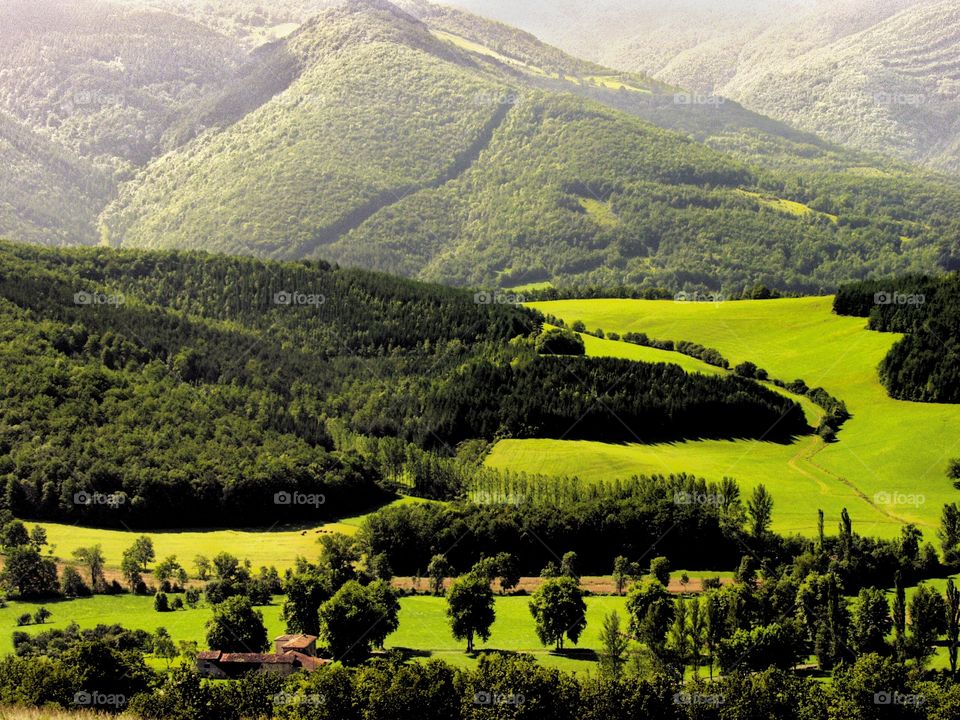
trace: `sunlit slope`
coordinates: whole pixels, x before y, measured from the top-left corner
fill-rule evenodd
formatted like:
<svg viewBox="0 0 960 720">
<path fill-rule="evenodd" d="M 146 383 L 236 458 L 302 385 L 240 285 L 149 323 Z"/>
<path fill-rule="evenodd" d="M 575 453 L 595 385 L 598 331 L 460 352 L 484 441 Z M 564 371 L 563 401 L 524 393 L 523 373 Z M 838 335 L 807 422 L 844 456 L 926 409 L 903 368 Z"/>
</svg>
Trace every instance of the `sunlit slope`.
<svg viewBox="0 0 960 720">
<path fill-rule="evenodd" d="M 542 441 L 503 441 L 495 449 L 488 462 L 499 467 L 600 478 L 647 472 L 688 471 L 711 477 L 735 476 L 747 489 L 762 481 L 774 492 L 776 530 L 815 532 L 817 508 L 826 510 L 829 529 L 835 526 L 842 508 L 849 507 L 859 534 L 897 535 L 901 522 L 917 522 L 931 539 L 943 504 L 960 497 L 945 477 L 946 460 L 960 454 L 960 406 L 907 403 L 890 399 L 876 378 L 876 367 L 897 336 L 866 331 L 864 319 L 836 317 L 831 313 L 831 297 L 781 300 L 719 303 L 678 303 L 667 301 L 599 300 L 534 303 L 536 308 L 564 319 L 585 321 L 587 327 L 619 332 L 645 332 L 654 338 L 691 340 L 717 349 L 734 364 L 749 359 L 783 380 L 802 378 L 812 387 L 819 385 L 846 402 L 853 416 L 839 433 L 839 442 L 828 445 L 813 437 L 788 446 L 753 442 L 697 442 L 652 446 Z"/>
</svg>

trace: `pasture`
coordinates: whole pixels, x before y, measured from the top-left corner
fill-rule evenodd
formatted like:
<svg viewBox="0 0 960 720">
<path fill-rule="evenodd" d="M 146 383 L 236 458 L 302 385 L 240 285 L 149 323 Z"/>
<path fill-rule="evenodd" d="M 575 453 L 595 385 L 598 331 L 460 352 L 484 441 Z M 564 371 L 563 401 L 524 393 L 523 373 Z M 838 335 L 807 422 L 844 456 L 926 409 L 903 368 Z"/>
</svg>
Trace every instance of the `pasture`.
<svg viewBox="0 0 960 720">
<path fill-rule="evenodd" d="M 158 560 L 174 554 L 188 571 L 193 573 L 193 560 L 198 554 L 210 558 L 221 552 L 227 552 L 243 559 L 249 559 L 255 569 L 264 566 L 274 566 L 281 572 L 294 566 L 298 556 L 316 559 L 320 552 L 319 537 L 328 533 L 356 534 L 365 516 L 361 515 L 314 526 L 275 526 L 267 528 L 151 531 L 105 529 L 46 522 L 27 522 L 28 529 L 38 524 L 46 529 L 50 552 L 62 560 L 70 560 L 75 549 L 98 544 L 102 546 L 108 570 L 118 570 L 123 553 L 140 535 L 146 535 L 152 539 Z M 415 498 L 404 497 L 393 502 L 399 504 L 420 501 Z"/>
<path fill-rule="evenodd" d="M 746 492 L 761 482 L 775 495 L 774 530 L 814 534 L 818 507 L 826 512 L 828 529 L 836 528 L 842 508 L 848 507 L 858 534 L 894 537 L 903 523 L 916 523 L 932 541 L 943 504 L 960 499 L 960 495 L 945 477 L 948 459 L 960 455 L 960 406 L 912 403 L 890 399 L 877 379 L 876 367 L 899 335 L 869 332 L 864 319 L 834 316 L 831 297 L 712 303 L 628 300 L 580 300 L 531 303 L 532 307 L 570 322 L 582 320 L 591 331 L 644 332 L 656 339 L 688 340 L 718 349 L 733 365 L 750 359 L 775 377 L 788 381 L 801 377 L 811 387 L 821 386 L 846 403 L 852 415 L 839 433 L 837 443 L 826 443 L 811 435 L 788 445 L 751 441 L 706 441 L 651 445 L 541 440 L 504 440 L 497 444 L 487 461 L 492 467 L 595 479 L 621 477 L 639 473 L 687 471 L 718 481 L 724 475 L 735 477 Z M 587 341 L 589 354 L 633 353 L 614 341 Z"/>
</svg>

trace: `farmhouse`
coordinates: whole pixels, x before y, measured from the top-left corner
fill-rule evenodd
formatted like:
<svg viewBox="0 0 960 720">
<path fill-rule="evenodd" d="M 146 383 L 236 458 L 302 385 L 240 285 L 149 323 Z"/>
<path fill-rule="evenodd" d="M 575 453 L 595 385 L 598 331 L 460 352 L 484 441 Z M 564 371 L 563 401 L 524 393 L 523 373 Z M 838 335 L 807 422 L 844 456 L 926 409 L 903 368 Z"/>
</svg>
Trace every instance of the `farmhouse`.
<svg viewBox="0 0 960 720">
<path fill-rule="evenodd" d="M 331 661 L 316 657 L 316 637 L 311 635 L 296 634 L 280 636 L 274 639 L 275 653 L 226 653 L 219 650 L 211 650 L 198 653 L 197 662 L 198 671 L 205 677 L 221 679 L 236 677 L 250 672 L 273 673 L 285 676 L 299 670 L 310 672 Z"/>
</svg>

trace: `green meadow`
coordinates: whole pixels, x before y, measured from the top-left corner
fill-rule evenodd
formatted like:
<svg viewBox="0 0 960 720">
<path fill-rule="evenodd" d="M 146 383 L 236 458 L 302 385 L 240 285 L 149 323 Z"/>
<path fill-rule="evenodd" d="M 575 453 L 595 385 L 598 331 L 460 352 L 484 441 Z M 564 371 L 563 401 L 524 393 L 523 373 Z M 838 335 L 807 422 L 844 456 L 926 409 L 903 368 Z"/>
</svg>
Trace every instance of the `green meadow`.
<svg viewBox="0 0 960 720">
<path fill-rule="evenodd" d="M 34 603 L 12 602 L 0 611 L 0 653 L 13 652 L 12 633 L 18 629 L 32 634 L 56 628 L 61 630 L 74 620 L 82 628 L 118 623 L 129 629 L 141 629 L 153 632 L 159 627 L 166 627 L 174 641 L 197 641 L 203 649 L 206 623 L 212 613 L 208 607 L 160 613 L 153 610 L 153 597 L 120 595 L 95 597 L 58 602 Z M 596 659 L 594 652 L 602 647 L 599 637 L 604 615 L 616 609 L 626 623 L 625 597 L 595 596 L 586 598 L 588 624 L 580 641 L 568 654 L 556 655 L 539 643 L 528 607 L 529 596 L 496 597 L 496 618 L 489 641 L 476 643 L 477 651 L 503 650 L 529 652 L 546 665 L 574 670 L 589 670 Z M 443 597 L 412 596 L 401 598 L 400 627 L 387 639 L 386 648 L 405 648 L 417 657 L 436 657 L 458 665 L 475 664 L 476 657 L 465 654 L 465 644 L 452 638 L 446 614 L 446 601 Z M 274 605 L 260 607 L 270 638 L 283 633 L 284 627 L 280 617 L 282 598 L 277 598 Z M 45 625 L 16 626 L 17 617 L 26 612 L 34 613 L 42 605 L 54 613 Z"/>
<path fill-rule="evenodd" d="M 943 505 L 960 497 L 945 476 L 948 459 L 960 455 L 960 406 L 902 402 L 889 398 L 877 379 L 876 367 L 899 335 L 868 332 L 865 319 L 834 316 L 831 297 L 810 298 L 712 303 L 628 300 L 579 300 L 531 303 L 532 307 L 570 322 L 582 320 L 591 331 L 644 332 L 656 339 L 688 340 L 718 349 L 733 365 L 750 359 L 775 377 L 788 381 L 801 377 L 811 387 L 821 386 L 845 402 L 852 415 L 840 432 L 836 443 L 825 443 L 815 436 L 800 438 L 788 445 L 753 441 L 701 441 L 651 445 L 542 440 L 504 440 L 496 445 L 487 462 L 494 467 L 592 479 L 621 477 L 639 473 L 687 471 L 713 479 L 734 476 L 746 492 L 761 482 L 775 495 L 774 530 L 814 534 L 818 507 L 826 512 L 828 528 L 835 528 L 842 508 L 848 507 L 858 534 L 895 537 L 903 523 L 916 523 L 931 540 Z M 647 348 L 622 347 L 628 344 L 587 338 L 587 353 L 648 359 Z M 689 370 L 697 370 L 675 353 L 665 353 Z"/>
<path fill-rule="evenodd" d="M 294 567 L 298 556 L 316 558 L 320 552 L 319 538 L 326 533 L 356 534 L 366 515 L 360 515 L 314 526 L 276 526 L 268 528 L 191 530 L 179 531 L 140 531 L 105 529 L 55 523 L 26 523 L 29 528 L 38 525 L 46 528 L 50 552 L 63 560 L 69 560 L 75 549 L 100 544 L 110 570 L 119 568 L 123 552 L 141 535 L 146 535 L 152 539 L 158 560 L 173 554 L 190 572 L 196 555 L 204 555 L 210 558 L 221 552 L 227 552 L 243 559 L 249 559 L 253 567 L 274 566 L 282 573 L 285 569 Z M 404 497 L 393 502 L 397 504 L 421 502 L 418 498 Z"/>
</svg>

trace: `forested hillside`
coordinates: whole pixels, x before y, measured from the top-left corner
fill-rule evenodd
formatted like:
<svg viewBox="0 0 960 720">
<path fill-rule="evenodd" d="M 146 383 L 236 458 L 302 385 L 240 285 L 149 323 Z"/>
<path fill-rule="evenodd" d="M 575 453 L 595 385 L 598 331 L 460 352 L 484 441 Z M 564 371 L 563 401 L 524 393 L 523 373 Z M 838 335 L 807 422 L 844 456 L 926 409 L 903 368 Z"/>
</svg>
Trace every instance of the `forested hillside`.
<svg viewBox="0 0 960 720">
<path fill-rule="evenodd" d="M 243 62 L 243 53 L 231 40 L 172 14 L 90 0 L 66 3 L 55 0 L 13 0 L 0 6 L 0 107 L 80 155 L 121 174 L 143 164 L 164 149 L 163 135 L 170 123 L 182 112 L 231 77 Z"/>
<path fill-rule="evenodd" d="M 718 150 L 657 128 L 615 108 L 610 96 L 670 98 L 669 104 L 643 104 L 647 113 L 678 116 L 685 112 L 662 87 L 634 77 L 608 88 L 615 75 L 588 77 L 594 67 L 559 54 L 521 33 L 450 12 L 431 12 L 407 3 L 432 26 L 385 2 L 362 2 L 327 10 L 282 43 L 263 50 L 263 61 L 289 68 L 292 79 L 282 92 L 222 130 L 209 132 L 151 164 L 103 215 L 104 236 L 116 246 L 196 248 L 280 258 L 319 257 L 451 284 L 509 286 L 541 281 L 739 288 L 759 282 L 794 290 L 821 291 L 885 267 L 905 271 L 931 270 L 955 261 L 960 192 L 954 184 L 894 166 L 881 167 L 790 132 L 767 134 L 732 115 L 714 127 L 687 118 Z"/>
<path fill-rule="evenodd" d="M 0 245 L 0 449 L 0 503 L 19 515 L 156 526 L 261 523 L 274 519 L 347 515 L 373 504 L 398 478 L 385 476 L 384 467 L 406 466 L 425 452 L 450 459 L 458 442 L 514 436 L 583 437 L 631 423 L 636 434 L 669 441 L 704 436 L 777 440 L 808 431 L 798 405 L 747 380 L 686 375 L 680 368 L 578 358 L 538 357 L 534 346 L 542 321 L 538 314 L 512 305 L 479 302 L 470 293 L 319 263 L 280 264 L 207 255 L 96 250 L 55 251 L 5 244 Z M 271 502 L 276 492 L 325 498 L 322 503 L 290 506 Z M 358 453 L 335 440 L 346 436 L 371 438 Z M 110 501 L 77 503 L 78 494 Z M 436 493 L 457 493 L 453 485 Z"/>
<path fill-rule="evenodd" d="M 67 149 L 52 142 L 0 111 L 0 232 L 30 242 L 47 245 L 92 244 L 97 240 L 97 214 L 110 198 L 112 184 L 102 172 Z"/>
<path fill-rule="evenodd" d="M 894 345 L 879 367 L 880 378 L 893 398 L 922 402 L 960 403 L 960 363 L 957 355 L 960 337 L 960 277 L 954 273 L 941 277 L 911 276 L 900 278 L 876 279 L 842 287 L 836 296 L 834 307 L 838 314 L 868 317 L 870 329 L 882 332 L 904 333 L 905 337 Z"/>
</svg>

